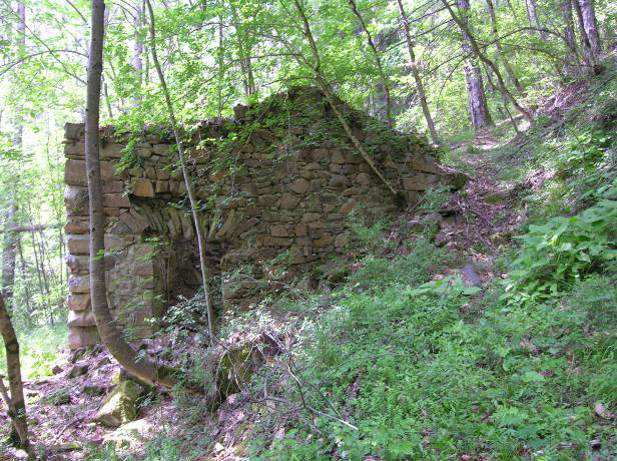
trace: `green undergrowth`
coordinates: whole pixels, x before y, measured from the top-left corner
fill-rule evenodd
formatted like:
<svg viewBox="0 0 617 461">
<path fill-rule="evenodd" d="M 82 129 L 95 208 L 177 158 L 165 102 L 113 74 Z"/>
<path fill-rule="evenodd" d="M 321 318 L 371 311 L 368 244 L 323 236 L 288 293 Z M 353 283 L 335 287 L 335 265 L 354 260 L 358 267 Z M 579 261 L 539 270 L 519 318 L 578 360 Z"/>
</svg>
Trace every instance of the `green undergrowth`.
<svg viewBox="0 0 617 461">
<path fill-rule="evenodd" d="M 59 356 L 59 352 L 66 344 L 67 332 L 67 328 L 66 324 L 56 324 L 52 326 L 47 325 L 32 328 L 26 331 L 18 331 L 17 334 L 20 346 L 20 352 L 22 376 L 26 379 L 35 379 L 52 375 L 52 367 Z M 6 363 L 4 346 L 0 350 L 0 374 L 6 374 Z"/>
<path fill-rule="evenodd" d="M 473 459 L 580 459 L 594 455 L 617 456 L 617 442 L 614 422 L 593 412 L 599 402 L 610 412 L 617 410 L 617 306 L 616 265 L 603 260 L 578 275 L 550 296 L 528 298 L 527 302 L 509 302 L 506 282 L 496 281 L 485 290 L 466 287 L 457 276 L 431 282 L 430 274 L 448 255 L 426 242 L 418 242 L 416 251 L 383 265 L 370 257 L 333 298 L 337 304 L 322 317 L 295 360 L 304 389 L 302 393 L 290 384 L 288 400 L 307 402 L 288 426 L 284 439 L 271 443 L 266 437 L 254 445 L 254 459 L 273 460 L 366 459 L 371 455 L 387 460 L 428 459 L 461 459 L 465 454 Z M 567 277 L 566 271 L 552 273 L 553 258 L 539 257 L 552 280 Z M 509 267 L 535 275 L 539 264 L 525 268 L 519 263 L 506 263 Z M 535 287 L 523 284 L 516 287 L 517 293 L 532 293 Z M 523 237 L 522 252 L 535 251 L 531 245 Z M 612 215 L 613 228 L 617 228 L 617 219 Z M 596 238 L 604 239 L 600 230 Z"/>
<path fill-rule="evenodd" d="M 495 273 L 505 273 L 481 289 L 466 287 L 457 276 L 434 278 L 445 267 L 457 267 L 456 257 L 421 238 L 412 243 L 411 254 L 388 259 L 368 255 L 358 263 L 344 286 L 331 294 L 332 308 L 316 320 L 293 357 L 300 386 L 287 376 L 286 401 L 299 402 L 291 411 L 289 406 L 262 414 L 260 436 L 252 443 L 252 460 L 299 460 L 534 459 L 539 460 L 612 459 L 617 457 L 617 266 L 617 175 L 616 167 L 617 83 L 607 75 L 591 85 L 586 100 L 565 117 L 565 122 L 548 126 L 535 125 L 524 143 L 511 144 L 486 154 L 499 168 L 499 180 L 521 185 L 515 203 L 529 218 L 512 243 L 501 250 Z M 271 432 L 283 423 L 286 435 L 273 440 Z M 287 374 L 269 371 L 278 379 L 284 380 Z M 373 228 L 363 231 L 377 242 Z"/>
</svg>

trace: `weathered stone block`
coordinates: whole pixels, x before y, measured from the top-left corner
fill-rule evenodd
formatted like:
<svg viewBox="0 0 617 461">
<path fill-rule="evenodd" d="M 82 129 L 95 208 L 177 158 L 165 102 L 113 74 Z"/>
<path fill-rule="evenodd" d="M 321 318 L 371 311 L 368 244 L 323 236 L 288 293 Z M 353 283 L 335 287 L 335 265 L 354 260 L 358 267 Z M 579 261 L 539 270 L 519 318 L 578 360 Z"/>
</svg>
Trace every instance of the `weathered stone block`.
<svg viewBox="0 0 617 461">
<path fill-rule="evenodd" d="M 69 329 L 68 341 L 70 349 L 76 349 L 91 346 L 100 343 L 100 338 L 96 327 L 73 327 Z"/>
<path fill-rule="evenodd" d="M 309 190 L 310 186 L 310 183 L 305 179 L 301 178 L 296 180 L 289 185 L 289 188 L 294 192 L 298 194 L 304 194 Z"/>
<path fill-rule="evenodd" d="M 116 208 L 130 208 L 130 202 L 127 196 L 119 193 L 115 193 L 113 194 L 103 194 L 103 202 L 105 207 Z"/>
<path fill-rule="evenodd" d="M 143 197 L 150 198 L 154 197 L 155 193 L 154 187 L 151 180 L 146 179 L 139 178 L 132 180 L 132 194 L 138 197 Z"/>
<path fill-rule="evenodd" d="M 64 193 L 64 200 L 68 216 L 88 216 L 89 204 L 88 190 L 84 187 L 70 186 L 66 186 Z"/>
<path fill-rule="evenodd" d="M 64 229 L 67 234 L 85 234 L 89 232 L 89 219 L 84 216 L 70 216 Z M 67 212 L 68 215 L 68 209 Z"/>
<path fill-rule="evenodd" d="M 439 180 L 439 177 L 435 175 L 424 173 L 416 173 L 415 175 L 403 179 L 403 186 L 405 190 L 412 191 L 422 191 L 430 188 L 438 184 Z"/>
<path fill-rule="evenodd" d="M 122 157 L 124 153 L 125 146 L 121 144 L 115 143 L 110 143 L 103 146 L 100 150 L 100 159 L 118 159 Z"/>
<path fill-rule="evenodd" d="M 72 275 L 83 275 L 89 273 L 89 256 L 82 256 L 71 254 L 66 257 L 66 262 Z"/>
<path fill-rule="evenodd" d="M 104 182 L 102 186 L 102 190 L 104 194 L 121 193 L 124 191 L 124 182 L 119 180 L 117 181 L 112 181 Z"/>
<path fill-rule="evenodd" d="M 70 294 L 67 299 L 67 307 L 72 311 L 85 311 L 90 309 L 91 305 L 91 300 L 89 294 Z"/>
<path fill-rule="evenodd" d="M 294 209 L 298 204 L 300 200 L 299 198 L 292 195 L 293 194 L 285 193 L 281 198 L 279 202 L 279 206 L 284 209 L 289 210 Z"/>
<path fill-rule="evenodd" d="M 89 255 L 89 235 L 68 235 L 67 240 L 67 247 L 70 254 L 77 255 Z"/>
<path fill-rule="evenodd" d="M 83 141 L 84 133 L 84 125 L 81 123 L 66 123 L 64 127 L 65 139 L 70 140 L 79 141 Z"/>
<path fill-rule="evenodd" d="M 291 234 L 286 226 L 282 225 L 275 225 L 271 227 L 271 235 L 275 237 L 287 237 L 291 236 Z"/>
<path fill-rule="evenodd" d="M 71 276 L 68 283 L 69 292 L 73 294 L 82 294 L 90 292 L 89 281 L 89 276 Z"/>
<path fill-rule="evenodd" d="M 65 164 L 65 184 L 73 186 L 87 186 L 86 169 L 85 161 L 82 160 L 68 159 Z M 113 166 L 110 162 L 100 162 L 101 174 L 101 178 L 103 182 L 111 180 L 115 174 Z"/>
<path fill-rule="evenodd" d="M 91 311 L 76 311 L 70 310 L 67 321 L 69 328 L 76 327 L 92 327 L 96 326 L 96 323 L 94 315 Z"/>
</svg>

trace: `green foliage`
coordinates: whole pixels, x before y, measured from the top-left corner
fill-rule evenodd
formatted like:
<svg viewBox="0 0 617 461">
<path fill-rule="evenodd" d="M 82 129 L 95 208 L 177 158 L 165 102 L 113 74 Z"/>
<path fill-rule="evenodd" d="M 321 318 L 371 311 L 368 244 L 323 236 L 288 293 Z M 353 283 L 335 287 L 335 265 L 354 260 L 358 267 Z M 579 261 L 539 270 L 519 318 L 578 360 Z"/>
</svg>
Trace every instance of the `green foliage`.
<svg viewBox="0 0 617 461">
<path fill-rule="evenodd" d="M 617 258 L 617 249 L 615 242 L 617 223 L 617 200 L 612 199 L 615 189 L 609 189 L 605 194 L 605 199 L 576 216 L 552 218 L 542 225 L 531 225 L 528 232 L 518 237 L 522 245 L 519 257 L 513 262 L 509 280 L 506 287 L 508 302 L 514 304 L 531 301 L 533 302 L 553 296 L 569 288 L 574 282 L 593 270 L 598 270 L 607 262 Z"/>
<path fill-rule="evenodd" d="M 34 328 L 27 331 L 18 331 L 17 333 L 20 346 L 20 351 L 22 375 L 27 379 L 33 379 L 46 377 L 53 375 L 51 370 L 58 357 L 58 352 L 66 345 L 67 332 L 67 328 L 66 324 L 57 324 L 53 326 L 43 326 Z M 0 373 L 5 374 L 6 370 L 5 351 L 3 346 L 0 350 Z"/>
</svg>

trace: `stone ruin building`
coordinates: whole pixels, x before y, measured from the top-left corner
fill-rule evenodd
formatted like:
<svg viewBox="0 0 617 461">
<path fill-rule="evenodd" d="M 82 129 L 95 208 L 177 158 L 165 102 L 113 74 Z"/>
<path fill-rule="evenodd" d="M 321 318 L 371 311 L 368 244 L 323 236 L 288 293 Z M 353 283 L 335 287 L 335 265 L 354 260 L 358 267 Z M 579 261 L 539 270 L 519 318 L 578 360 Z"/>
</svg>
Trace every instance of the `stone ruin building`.
<svg viewBox="0 0 617 461">
<path fill-rule="evenodd" d="M 376 218 L 387 215 L 398 208 L 393 196 L 354 149 L 320 91 L 313 88 L 297 88 L 268 98 L 257 105 L 236 107 L 234 119 L 218 119 L 200 123 L 186 134 L 186 147 L 197 196 L 202 203 L 203 226 L 207 233 L 209 269 L 220 285 L 214 287 L 224 308 L 247 309 L 258 299 L 257 293 L 268 288 L 268 274 L 273 268 L 284 267 L 286 275 L 296 277 L 345 252 L 352 241 L 350 226 L 352 211 Z M 106 257 L 109 307 L 134 339 L 150 335 L 167 306 L 175 302 L 178 295 L 191 296 L 201 285 L 194 230 L 171 134 L 164 129 L 149 128 L 136 138 L 105 128 L 101 130 L 101 165 L 106 219 Z M 69 280 L 69 347 L 76 348 L 96 344 L 99 340 L 90 306 L 88 268 L 88 202 L 84 154 L 84 129 L 82 124 L 65 125 L 65 169 Z M 405 195 L 408 203 L 418 202 L 421 192 L 440 183 L 447 176 L 433 159 L 434 151 L 421 137 L 400 134 L 340 102 L 340 106 L 354 132 L 386 179 Z"/>
</svg>

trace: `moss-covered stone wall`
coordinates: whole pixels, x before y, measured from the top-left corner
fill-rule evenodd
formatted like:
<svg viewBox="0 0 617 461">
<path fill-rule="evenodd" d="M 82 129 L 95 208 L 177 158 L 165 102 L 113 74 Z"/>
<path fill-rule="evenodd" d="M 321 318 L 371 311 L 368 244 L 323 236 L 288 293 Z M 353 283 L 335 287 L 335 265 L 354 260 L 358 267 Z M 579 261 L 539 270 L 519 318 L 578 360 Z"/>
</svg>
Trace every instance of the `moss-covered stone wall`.
<svg viewBox="0 0 617 461">
<path fill-rule="evenodd" d="M 185 135 L 191 172 L 202 209 L 203 227 L 207 235 L 210 269 L 221 283 L 215 287 L 226 309 L 249 308 L 268 286 L 268 272 L 277 267 L 284 267 L 286 280 L 295 278 L 345 250 L 350 244 L 349 215 L 354 209 L 375 218 L 394 212 L 400 205 L 351 144 L 318 89 L 298 88 L 273 96 L 251 107 L 237 106 L 234 119 L 211 120 L 194 125 Z M 200 284 L 193 227 L 171 136 L 167 130 L 150 128 L 137 137 L 119 133 L 110 127 L 101 130 L 101 153 L 105 211 L 107 219 L 106 242 L 110 305 L 129 334 L 139 338 L 151 334 L 153 322 L 178 294 L 190 295 Z M 70 276 L 68 305 L 71 348 L 80 347 L 98 342 L 88 294 L 88 227 L 83 125 L 66 124 L 66 207 Z M 349 123 L 386 179 L 413 205 L 423 191 L 443 181 L 446 175 L 433 159 L 434 150 L 420 137 L 399 134 L 372 119 L 339 103 Z"/>
</svg>

